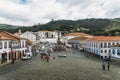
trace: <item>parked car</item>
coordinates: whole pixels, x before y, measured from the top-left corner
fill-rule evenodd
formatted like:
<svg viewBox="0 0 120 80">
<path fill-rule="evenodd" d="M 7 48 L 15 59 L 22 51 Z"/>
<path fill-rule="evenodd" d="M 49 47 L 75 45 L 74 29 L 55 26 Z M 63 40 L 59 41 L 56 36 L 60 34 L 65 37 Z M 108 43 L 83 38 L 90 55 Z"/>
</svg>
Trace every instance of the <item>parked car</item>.
<svg viewBox="0 0 120 80">
<path fill-rule="evenodd" d="M 32 58 L 32 56 L 33 58 L 32 53 L 27 53 L 21 57 L 21 60 L 28 60 Z"/>
<path fill-rule="evenodd" d="M 32 58 L 30 55 L 23 55 L 21 58 L 21 60 L 28 60 Z"/>
<path fill-rule="evenodd" d="M 60 53 L 59 55 L 58 53 L 58 57 L 66 58 L 68 56 L 66 54 L 62 53 Z"/>
</svg>

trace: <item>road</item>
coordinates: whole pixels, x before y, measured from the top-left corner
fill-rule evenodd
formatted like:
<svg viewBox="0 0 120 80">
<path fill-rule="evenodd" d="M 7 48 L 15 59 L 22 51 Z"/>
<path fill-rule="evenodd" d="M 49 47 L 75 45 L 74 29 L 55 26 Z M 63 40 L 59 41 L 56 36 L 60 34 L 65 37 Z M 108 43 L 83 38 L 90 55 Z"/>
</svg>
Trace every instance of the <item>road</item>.
<svg viewBox="0 0 120 80">
<path fill-rule="evenodd" d="M 52 57 L 55 57 L 55 60 L 54 60 L 51 58 L 50 61 L 51 62 L 48 62 L 41 60 L 39 56 L 38 57 L 33 59 L 34 60 L 23 61 L 17 62 L 14 64 L 7 65 L 2 67 L 0 67 L 0 80 L 119 80 L 120 72 L 120 67 L 116 66 L 111 66 L 110 71 L 107 70 L 103 71 L 101 67 L 101 63 L 100 63 L 99 59 L 97 59 L 90 57 L 89 58 L 84 55 L 84 53 L 82 53 L 76 50 L 69 49 L 66 53 L 66 51 L 62 52 L 52 53 L 51 56 Z M 67 55 L 67 58 L 58 58 L 58 54 L 60 53 L 63 53 Z"/>
<path fill-rule="evenodd" d="M 0 67 L 0 76 L 8 73 L 20 68 L 25 66 L 26 65 L 27 65 L 34 60 L 36 59 L 31 59 L 29 60 L 28 60 L 16 62 L 13 64 L 8 64 Z"/>
</svg>

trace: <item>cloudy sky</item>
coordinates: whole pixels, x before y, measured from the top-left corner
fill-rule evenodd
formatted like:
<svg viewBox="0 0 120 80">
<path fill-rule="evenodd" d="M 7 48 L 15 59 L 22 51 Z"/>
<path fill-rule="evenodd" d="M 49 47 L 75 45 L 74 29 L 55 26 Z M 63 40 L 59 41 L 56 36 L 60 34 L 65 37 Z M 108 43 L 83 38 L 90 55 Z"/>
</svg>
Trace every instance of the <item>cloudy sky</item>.
<svg viewBox="0 0 120 80">
<path fill-rule="evenodd" d="M 89 18 L 115 18 L 120 17 L 120 0 L 0 0 L 0 23 L 3 23 L 17 25 L 33 25 L 39 23 L 45 23 L 51 20 L 52 19 L 58 20 L 59 19 L 67 19 L 73 20 Z"/>
</svg>

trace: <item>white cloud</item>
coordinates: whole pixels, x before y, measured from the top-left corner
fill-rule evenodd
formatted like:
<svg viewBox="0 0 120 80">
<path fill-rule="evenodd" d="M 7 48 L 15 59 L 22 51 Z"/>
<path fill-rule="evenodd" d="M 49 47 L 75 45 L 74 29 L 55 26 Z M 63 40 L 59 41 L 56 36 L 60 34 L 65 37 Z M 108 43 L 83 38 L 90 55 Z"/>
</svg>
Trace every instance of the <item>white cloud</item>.
<svg viewBox="0 0 120 80">
<path fill-rule="evenodd" d="M 120 1 L 118 0 L 84 0 L 25 0 L 27 2 L 22 2 L 23 0 L 0 0 L 0 23 L 4 23 L 18 25 L 33 25 L 39 23 L 45 23 L 51 20 L 52 19 L 69 19 L 73 20 L 85 18 L 109 18 L 120 17 L 120 4 L 119 6 Z"/>
</svg>

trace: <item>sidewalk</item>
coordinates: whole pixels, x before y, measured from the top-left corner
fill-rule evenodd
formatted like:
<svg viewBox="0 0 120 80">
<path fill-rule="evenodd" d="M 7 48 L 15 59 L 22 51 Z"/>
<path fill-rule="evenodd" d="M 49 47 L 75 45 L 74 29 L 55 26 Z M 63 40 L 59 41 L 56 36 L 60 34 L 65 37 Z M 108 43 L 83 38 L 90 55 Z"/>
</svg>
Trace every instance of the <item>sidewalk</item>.
<svg viewBox="0 0 120 80">
<path fill-rule="evenodd" d="M 8 62 L 0 64 L 0 67 L 3 66 L 10 64 L 11 64 L 11 61 Z M 21 60 L 15 60 L 15 63 L 19 61 Z"/>
</svg>

